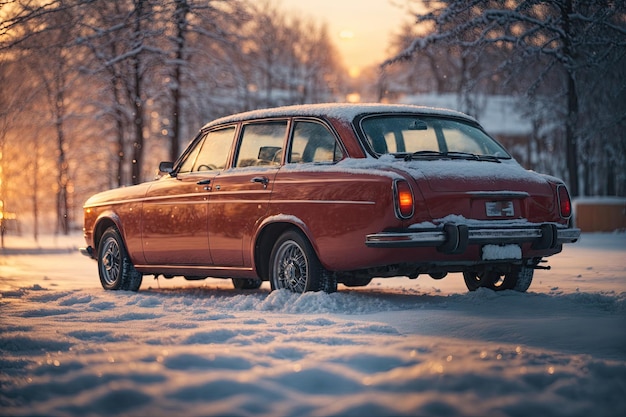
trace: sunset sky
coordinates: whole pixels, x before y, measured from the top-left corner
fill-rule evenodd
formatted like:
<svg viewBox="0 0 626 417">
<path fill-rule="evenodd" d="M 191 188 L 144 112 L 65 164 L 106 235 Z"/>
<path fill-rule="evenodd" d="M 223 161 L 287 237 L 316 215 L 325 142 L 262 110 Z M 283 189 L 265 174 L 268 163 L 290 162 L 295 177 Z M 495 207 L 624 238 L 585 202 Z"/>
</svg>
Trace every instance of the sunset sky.
<svg viewBox="0 0 626 417">
<path fill-rule="evenodd" d="M 346 67 L 355 75 L 359 69 L 378 63 L 387 58 L 387 50 L 392 33 L 398 32 L 403 22 L 412 20 L 406 9 L 404 0 L 319 0 L 313 1 L 291 0 L 279 0 L 285 11 L 289 13 L 294 12 L 327 24 L 329 31 L 343 58 Z"/>
</svg>

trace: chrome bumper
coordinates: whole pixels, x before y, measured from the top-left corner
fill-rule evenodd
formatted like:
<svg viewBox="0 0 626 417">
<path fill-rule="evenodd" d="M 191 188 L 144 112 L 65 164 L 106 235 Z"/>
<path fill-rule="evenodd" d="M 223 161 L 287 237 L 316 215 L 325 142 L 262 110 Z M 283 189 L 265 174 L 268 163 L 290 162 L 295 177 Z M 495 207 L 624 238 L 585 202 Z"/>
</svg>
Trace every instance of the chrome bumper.
<svg viewBox="0 0 626 417">
<path fill-rule="evenodd" d="M 437 228 L 420 228 L 383 232 L 367 235 L 364 243 L 369 247 L 396 248 L 419 247 L 437 247 L 441 252 L 455 254 L 464 252 L 468 245 L 477 244 L 519 244 L 531 242 L 536 250 L 555 248 L 564 243 L 573 243 L 579 239 L 581 231 L 576 228 L 569 228 L 553 223 L 518 225 L 502 225 L 488 226 L 447 223 Z"/>
</svg>

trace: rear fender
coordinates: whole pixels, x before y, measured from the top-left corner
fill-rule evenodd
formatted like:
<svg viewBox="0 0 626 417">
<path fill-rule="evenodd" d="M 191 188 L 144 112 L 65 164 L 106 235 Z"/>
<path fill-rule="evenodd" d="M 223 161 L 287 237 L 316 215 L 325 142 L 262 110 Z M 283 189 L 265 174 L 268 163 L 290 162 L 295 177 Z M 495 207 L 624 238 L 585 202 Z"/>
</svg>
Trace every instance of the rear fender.
<svg viewBox="0 0 626 417">
<path fill-rule="evenodd" d="M 257 275 L 265 280 L 269 279 L 269 260 L 272 249 L 278 237 L 288 229 L 295 228 L 302 232 L 312 245 L 316 253 L 319 254 L 318 248 L 313 238 L 312 240 L 311 232 L 304 222 L 296 216 L 279 214 L 265 218 L 259 225 L 255 238 L 253 239 L 254 245 L 251 249 L 252 251 L 254 263 L 253 268 L 257 271 Z"/>
</svg>

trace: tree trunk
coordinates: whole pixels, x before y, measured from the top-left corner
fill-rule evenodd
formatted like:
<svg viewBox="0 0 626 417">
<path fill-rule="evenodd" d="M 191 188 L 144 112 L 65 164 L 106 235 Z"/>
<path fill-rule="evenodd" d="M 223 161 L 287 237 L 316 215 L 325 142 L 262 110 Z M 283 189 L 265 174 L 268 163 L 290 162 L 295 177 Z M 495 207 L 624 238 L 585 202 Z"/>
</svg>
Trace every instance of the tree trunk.
<svg viewBox="0 0 626 417">
<path fill-rule="evenodd" d="M 141 62 L 140 52 L 138 51 L 134 54 L 132 63 L 133 69 L 133 85 L 132 98 L 134 110 L 134 122 L 135 138 L 133 143 L 131 177 L 132 184 L 139 184 L 141 181 L 144 139 L 143 135 L 144 125 L 142 94 L 142 85 Z M 143 17 L 143 0 L 135 0 L 135 42 L 134 46 L 137 50 L 141 47 L 142 42 L 141 25 L 141 20 Z"/>
<path fill-rule="evenodd" d="M 566 157 L 569 180 L 569 189 L 572 197 L 576 197 L 580 195 L 579 187 L 577 137 L 577 123 L 579 107 L 574 74 L 575 70 L 574 59 L 572 52 L 571 37 L 570 16 L 572 12 L 572 5 L 571 0 L 567 0 L 562 8 L 563 28 L 564 36 L 563 40 L 564 44 L 563 51 L 565 58 L 569 61 L 565 63 L 567 76 L 567 101 L 566 134 Z"/>
<path fill-rule="evenodd" d="M 186 0 L 176 0 L 175 20 L 177 26 L 176 49 L 176 55 L 174 67 L 172 91 L 172 102 L 173 100 L 171 131 L 170 156 L 170 161 L 175 161 L 180 153 L 180 119 L 182 95 L 181 93 L 182 87 L 182 69 L 184 58 L 185 37 L 187 30 L 187 16 L 189 12 L 189 6 Z"/>
<path fill-rule="evenodd" d="M 4 239 L 6 226 L 5 213 L 5 184 L 3 164 L 3 159 L 6 155 L 5 146 L 5 138 L 4 129 L 0 131 L 0 248 L 4 249 Z"/>
<path fill-rule="evenodd" d="M 566 157 L 569 179 L 569 189 L 573 197 L 580 196 L 579 185 L 578 162 L 578 155 L 576 135 L 576 130 L 578 111 L 578 100 L 575 87 L 575 83 L 571 74 L 568 74 L 568 89 L 567 93 L 568 99 L 567 108 L 566 131 L 566 149 L 567 159 Z"/>
<path fill-rule="evenodd" d="M 125 142 L 123 113 L 121 109 L 122 104 L 119 95 L 117 79 L 113 79 L 112 85 L 114 96 L 114 104 L 115 108 L 114 112 L 116 121 L 117 149 L 118 149 L 117 155 L 116 180 L 116 185 L 120 187 L 124 185 L 123 180 L 124 176 L 125 146 Z"/>
<path fill-rule="evenodd" d="M 610 196 L 614 196 L 618 195 L 616 191 L 615 177 L 615 173 L 613 167 L 613 165 L 609 163 L 608 166 L 607 170 L 606 183 L 606 195 Z"/>
<path fill-rule="evenodd" d="M 65 235 L 69 235 L 69 217 L 67 189 L 68 181 L 68 164 L 65 153 L 65 140 L 63 128 L 63 121 L 65 113 L 63 87 L 64 83 L 58 79 L 57 91 L 55 97 L 55 115 L 56 117 L 55 126 L 57 134 L 57 151 L 58 155 L 57 166 L 58 170 L 57 183 L 58 187 L 57 192 L 57 228 L 56 233 L 61 233 Z"/>
<path fill-rule="evenodd" d="M 39 159 L 39 137 L 35 136 L 34 152 L 33 165 L 33 176 L 32 199 L 33 221 L 33 237 L 35 242 L 38 242 L 39 228 L 39 215 L 38 198 L 37 194 L 38 190 L 38 179 L 39 171 L 38 173 Z"/>
</svg>

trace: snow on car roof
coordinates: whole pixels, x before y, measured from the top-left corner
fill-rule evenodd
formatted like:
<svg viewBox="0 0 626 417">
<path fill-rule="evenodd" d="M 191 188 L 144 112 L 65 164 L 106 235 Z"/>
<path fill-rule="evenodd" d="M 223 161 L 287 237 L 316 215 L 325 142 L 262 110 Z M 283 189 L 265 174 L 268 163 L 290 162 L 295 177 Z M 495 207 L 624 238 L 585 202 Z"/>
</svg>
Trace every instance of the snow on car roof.
<svg viewBox="0 0 626 417">
<path fill-rule="evenodd" d="M 389 112 L 412 112 L 427 115 L 432 115 L 454 117 L 458 117 L 475 122 L 475 119 L 463 113 L 454 110 L 431 107 L 412 105 L 371 103 L 361 103 L 357 104 L 347 103 L 325 103 L 323 104 L 316 104 L 296 105 L 254 110 L 223 117 L 215 120 L 206 124 L 204 128 L 226 123 L 236 122 L 244 120 L 260 119 L 272 117 L 287 116 L 318 116 L 326 116 L 350 122 L 358 115 L 366 113 Z"/>
</svg>

